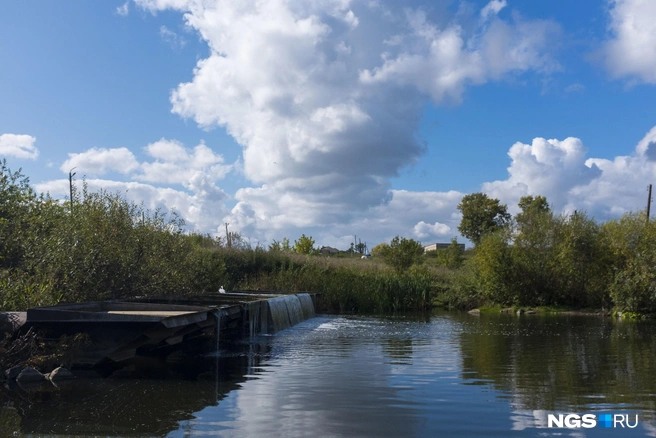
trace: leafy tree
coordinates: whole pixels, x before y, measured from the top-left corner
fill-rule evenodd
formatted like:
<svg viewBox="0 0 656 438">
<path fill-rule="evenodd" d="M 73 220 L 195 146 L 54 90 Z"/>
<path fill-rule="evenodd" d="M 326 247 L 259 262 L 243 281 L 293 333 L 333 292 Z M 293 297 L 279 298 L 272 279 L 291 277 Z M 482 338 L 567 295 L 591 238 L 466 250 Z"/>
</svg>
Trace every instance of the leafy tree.
<svg viewBox="0 0 656 438">
<path fill-rule="evenodd" d="M 271 244 L 269 244 L 268 250 L 271 252 L 278 252 L 282 251 L 281 244 L 282 243 L 278 241 L 274 239 L 273 239 Z"/>
<path fill-rule="evenodd" d="M 489 198 L 485 193 L 475 193 L 463 196 L 460 204 L 456 207 L 462 212 L 462 219 L 458 229 L 462 235 L 472 241 L 475 245 L 479 244 L 483 235 L 494 232 L 502 228 L 510 219 L 506 205 L 500 204 L 499 199 Z"/>
<path fill-rule="evenodd" d="M 546 216 L 551 214 L 551 209 L 545 197 L 543 196 L 525 196 L 520 199 L 518 205 L 522 211 L 515 216 L 515 221 L 520 232 L 532 232 L 536 226 L 540 226 L 540 221 Z"/>
<path fill-rule="evenodd" d="M 389 249 L 390 248 L 388 243 L 384 242 L 377 245 L 373 247 L 370 254 L 374 257 L 385 257 Z"/>
<path fill-rule="evenodd" d="M 452 269 L 459 268 L 462 264 L 464 260 L 463 251 L 460 245 L 457 241 L 457 238 L 454 237 L 451 241 L 451 243 L 448 248 L 434 251 L 430 251 L 430 253 L 435 252 L 437 260 L 439 265 Z"/>
<path fill-rule="evenodd" d="M 272 242 L 269 246 L 269 251 L 274 252 L 290 252 L 291 250 L 290 241 L 288 238 L 284 237 L 281 241 L 278 241 L 274 239 Z"/>
<path fill-rule="evenodd" d="M 647 223 L 645 213 L 628 213 L 620 219 L 608 222 L 602 226 L 603 239 L 607 245 L 610 265 L 614 275 L 610 283 L 610 296 L 619 310 L 640 313 L 656 313 L 656 250 L 656 222 Z"/>
<path fill-rule="evenodd" d="M 364 254 L 366 246 L 364 243 L 359 243 L 355 245 L 354 246 L 355 253 L 356 252 L 360 254 Z"/>
<path fill-rule="evenodd" d="M 417 261 L 420 256 L 424 253 L 424 249 L 421 243 L 412 239 L 408 239 L 397 236 L 390 241 L 389 248 L 384 255 L 386 262 L 399 272 L 404 272 Z"/>
<path fill-rule="evenodd" d="M 496 232 L 483 235 L 477 247 L 472 260 L 482 291 L 483 297 L 489 299 L 494 302 L 507 305 L 518 304 L 518 299 L 512 278 L 513 264 L 513 260 L 509 243 L 508 229 L 503 229 Z"/>
<path fill-rule="evenodd" d="M 294 248 L 294 252 L 301 254 L 309 254 L 313 252 L 315 243 L 314 239 L 310 236 L 308 237 L 303 234 L 299 239 L 295 241 Z"/>
<path fill-rule="evenodd" d="M 553 292 L 558 301 L 575 306 L 599 306 L 604 299 L 609 279 L 606 275 L 611 272 L 606 265 L 608 252 L 601 237 L 599 225 L 584 213 L 576 212 L 572 215 L 561 217 L 557 224 L 556 233 L 550 259 L 551 264 L 549 274 L 555 283 Z"/>
</svg>

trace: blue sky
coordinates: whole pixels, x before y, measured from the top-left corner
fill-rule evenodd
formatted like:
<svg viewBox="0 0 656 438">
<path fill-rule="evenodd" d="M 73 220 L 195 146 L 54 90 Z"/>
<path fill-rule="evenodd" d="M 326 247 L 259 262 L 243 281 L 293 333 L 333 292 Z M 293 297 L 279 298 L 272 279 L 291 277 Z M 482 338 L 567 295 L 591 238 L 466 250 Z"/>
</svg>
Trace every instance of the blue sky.
<svg viewBox="0 0 656 438">
<path fill-rule="evenodd" d="M 193 230 L 222 234 L 224 221 L 256 243 L 311 233 L 320 245 L 347 247 L 355 233 L 372 245 L 399 234 L 429 243 L 457 237 L 457 204 L 464 194 L 482 190 L 514 208 L 522 195 L 546 195 L 557 211 L 585 210 L 602 221 L 646 206 L 646 188 L 656 175 L 656 111 L 656 3 L 638 0 L 521 2 L 513 0 L 404 2 L 377 0 L 257 1 L 139 0 L 126 2 L 7 2 L 0 7 L 0 151 L 14 170 L 20 167 L 38 189 L 64 198 L 68 168 L 75 167 L 78 177 L 85 175 L 90 187 L 122 192 L 135 201 L 179 212 Z"/>
</svg>

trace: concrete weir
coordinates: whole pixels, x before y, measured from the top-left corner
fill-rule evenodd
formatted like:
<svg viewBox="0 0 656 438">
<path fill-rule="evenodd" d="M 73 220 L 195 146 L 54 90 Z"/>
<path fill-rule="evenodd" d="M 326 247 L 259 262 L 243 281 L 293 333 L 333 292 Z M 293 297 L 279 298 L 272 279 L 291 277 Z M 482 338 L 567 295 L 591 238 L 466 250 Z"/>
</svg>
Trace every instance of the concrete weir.
<svg viewBox="0 0 656 438">
<path fill-rule="evenodd" d="M 274 333 L 314 317 L 316 295 L 307 293 L 287 294 L 243 291 L 181 298 L 138 298 L 122 301 L 109 301 L 59 305 L 28 309 L 22 330 L 33 328 L 42 332 L 50 339 L 57 339 L 61 336 L 85 333 L 90 341 L 74 359 L 75 366 L 94 367 L 120 365 L 138 356 L 167 356 L 174 351 L 182 350 L 191 355 L 206 352 L 209 347 L 219 349 L 219 338 L 222 343 L 254 336 Z"/>
</svg>

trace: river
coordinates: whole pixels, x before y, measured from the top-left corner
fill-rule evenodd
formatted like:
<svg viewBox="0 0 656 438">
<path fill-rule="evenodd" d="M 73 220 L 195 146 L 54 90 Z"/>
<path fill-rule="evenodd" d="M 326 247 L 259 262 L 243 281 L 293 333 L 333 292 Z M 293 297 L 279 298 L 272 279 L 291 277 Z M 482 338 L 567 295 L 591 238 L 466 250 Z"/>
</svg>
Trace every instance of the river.
<svg viewBox="0 0 656 438">
<path fill-rule="evenodd" d="M 166 369 L 145 364 L 130 371 L 141 377 L 83 378 L 59 388 L 43 385 L 37 388 L 0 388 L 0 425 L 8 436 L 131 436 L 193 437 L 198 436 L 258 437 L 266 436 L 303 437 L 562 436 L 656 436 L 656 323 L 619 321 L 594 316 L 474 315 L 452 312 L 437 312 L 432 315 L 383 317 L 322 315 L 271 336 L 259 336 L 240 343 L 223 345 L 219 354 L 190 362 L 181 357 L 171 359 Z M 549 427 L 549 413 L 564 421 L 564 415 L 611 414 L 613 420 L 629 419 L 628 423 L 597 423 L 590 428 Z"/>
</svg>

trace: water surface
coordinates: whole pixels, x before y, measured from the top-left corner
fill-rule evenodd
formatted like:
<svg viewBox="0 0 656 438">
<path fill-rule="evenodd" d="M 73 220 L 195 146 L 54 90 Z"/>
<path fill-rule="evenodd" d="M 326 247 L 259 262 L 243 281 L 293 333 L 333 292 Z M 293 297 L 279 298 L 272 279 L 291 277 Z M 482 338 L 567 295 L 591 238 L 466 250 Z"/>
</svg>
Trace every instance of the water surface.
<svg viewBox="0 0 656 438">
<path fill-rule="evenodd" d="M 3 388 L 0 393 L 0 426 L 24 436 L 157 436 L 176 437 L 209 436 L 250 437 L 255 436 L 316 437 L 391 436 L 656 436 L 654 413 L 656 398 L 656 324 L 649 322 L 621 322 L 593 316 L 548 316 L 473 315 L 442 312 L 427 316 L 368 317 L 354 316 L 319 316 L 272 336 L 258 336 L 242 343 L 222 345 L 219 355 L 188 363 L 182 358 L 155 377 L 147 365 L 140 369 L 144 378 L 79 379 L 66 387 Z M 622 413 L 640 417 L 637 429 L 563 429 L 547 427 L 547 414 Z"/>
</svg>

